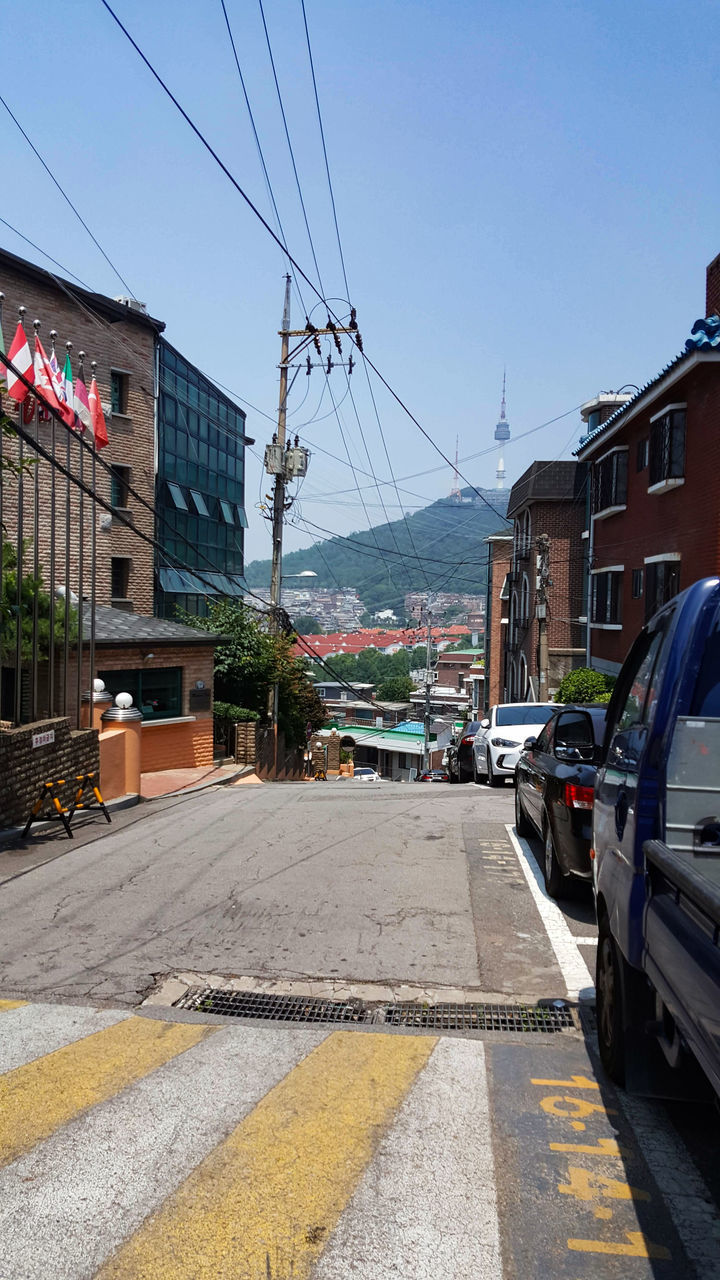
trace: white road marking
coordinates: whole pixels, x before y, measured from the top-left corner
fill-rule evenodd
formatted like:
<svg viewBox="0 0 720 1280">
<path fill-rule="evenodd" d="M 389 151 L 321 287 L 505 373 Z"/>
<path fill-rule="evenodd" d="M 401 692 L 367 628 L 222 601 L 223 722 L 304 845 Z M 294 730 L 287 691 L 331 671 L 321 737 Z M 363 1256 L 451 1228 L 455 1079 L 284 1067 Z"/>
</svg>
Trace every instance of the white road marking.
<svg viewBox="0 0 720 1280">
<path fill-rule="evenodd" d="M 574 941 L 577 946 L 596 946 L 598 942 L 597 936 L 579 937 L 573 934 Z"/>
<path fill-rule="evenodd" d="M 631 1126 L 636 1141 L 661 1194 L 688 1257 L 703 1280 L 720 1280 L 720 1216 L 707 1186 L 697 1170 L 680 1138 L 676 1135 L 656 1104 L 637 1097 L 632 1097 L 619 1088 L 617 1099 Z"/>
<path fill-rule="evenodd" d="M 517 835 L 513 824 L 506 824 L 506 829 L 515 850 L 530 891 L 540 915 L 558 963 L 569 998 L 590 997 L 594 989 L 591 974 L 578 948 L 578 940 L 573 937 L 560 909 L 547 893 L 541 871 L 527 841 Z"/>
<path fill-rule="evenodd" d="M 130 1013 L 73 1006 L 33 1003 L 0 1014 L 0 1074 L 17 1068 L 130 1017 Z"/>
<path fill-rule="evenodd" d="M 351 1271 L 366 1280 L 387 1280 L 390 1276 L 411 1277 L 415 1280 L 456 1280 L 460 1277 L 476 1280 L 502 1280 L 502 1269 L 484 1047 L 482 1042 L 442 1039 L 403 1104 L 315 1267 L 314 1280 L 346 1280 Z"/>
<path fill-rule="evenodd" d="M 70 1124 L 0 1172 L 0 1204 L 2 1208 L 2 1276 L 17 1280 L 87 1280 L 107 1258 L 302 1058 L 327 1036 L 327 1029 L 283 1029 L 282 1033 L 248 1026 L 222 1029 Z"/>
</svg>

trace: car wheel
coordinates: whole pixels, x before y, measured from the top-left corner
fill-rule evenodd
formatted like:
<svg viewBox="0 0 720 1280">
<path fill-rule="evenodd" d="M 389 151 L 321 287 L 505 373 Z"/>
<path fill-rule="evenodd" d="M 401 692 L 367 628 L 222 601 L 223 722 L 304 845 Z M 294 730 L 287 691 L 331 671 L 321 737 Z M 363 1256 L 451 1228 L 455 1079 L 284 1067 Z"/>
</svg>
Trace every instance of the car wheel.
<svg viewBox="0 0 720 1280">
<path fill-rule="evenodd" d="M 491 755 L 488 749 L 487 756 L 487 779 L 489 787 L 496 787 L 500 785 L 503 779 L 495 774 L 493 768 Z"/>
<path fill-rule="evenodd" d="M 623 1025 L 621 958 L 609 928 L 608 918 L 604 915 L 600 921 L 596 965 L 596 1013 L 599 1050 L 603 1066 L 609 1077 L 617 1084 L 623 1085 L 625 1078 L 625 1051 Z"/>
<path fill-rule="evenodd" d="M 518 836 L 527 838 L 533 834 L 533 830 L 523 808 L 516 779 L 515 802 L 515 824 L 516 832 Z"/>
<path fill-rule="evenodd" d="M 551 829 L 549 823 L 546 823 L 544 837 L 544 854 L 543 869 L 546 889 L 548 894 L 551 898 L 556 899 L 562 896 L 565 879 L 563 875 L 558 861 Z"/>
</svg>

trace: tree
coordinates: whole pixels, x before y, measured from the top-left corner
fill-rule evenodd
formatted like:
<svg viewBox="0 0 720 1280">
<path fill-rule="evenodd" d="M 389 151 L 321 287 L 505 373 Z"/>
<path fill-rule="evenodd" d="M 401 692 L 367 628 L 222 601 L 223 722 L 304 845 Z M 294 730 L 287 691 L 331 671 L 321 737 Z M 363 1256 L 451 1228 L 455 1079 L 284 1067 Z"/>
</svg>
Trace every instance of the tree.
<svg viewBox="0 0 720 1280">
<path fill-rule="evenodd" d="M 304 662 L 294 657 L 292 637 L 284 635 L 274 635 L 268 631 L 265 619 L 238 602 L 227 599 L 209 602 L 207 618 L 184 614 L 180 620 L 185 624 L 223 637 L 223 643 L 215 649 L 214 694 L 220 701 L 258 713 L 262 718 L 266 718 L 270 690 L 277 679 L 279 687 L 278 724 L 289 744 L 300 745 L 305 742 L 307 724 L 314 732 L 327 718 L 325 707 L 311 684 Z"/>
<path fill-rule="evenodd" d="M 24 560 L 28 543 L 23 543 L 23 563 L 21 574 L 19 614 L 21 619 L 21 662 L 26 663 L 33 659 L 33 618 L 36 611 L 37 618 L 36 636 L 38 657 L 41 661 L 50 658 L 50 594 L 43 587 L 42 576 L 39 571 L 37 578 L 25 571 Z M 18 550 L 9 540 L 2 540 L 2 593 L 0 597 L 0 654 L 3 664 L 11 664 L 15 661 L 18 609 L 17 588 Z M 54 617 L 54 643 L 57 649 L 65 642 L 65 602 L 57 602 Z M 77 639 L 77 608 L 70 605 L 68 613 L 68 639 L 71 644 Z"/>
<path fill-rule="evenodd" d="M 311 615 L 301 615 L 293 621 L 295 629 L 299 635 L 319 635 L 324 634 L 323 629 L 317 620 Z"/>
<path fill-rule="evenodd" d="M 383 681 L 377 688 L 377 696 L 379 700 L 388 701 L 404 702 L 408 701 L 414 688 L 413 682 L 409 676 L 400 675 L 391 677 Z"/>
<path fill-rule="evenodd" d="M 608 702 L 615 682 L 615 678 L 586 667 L 582 667 L 568 672 L 560 683 L 555 696 L 555 701 L 559 703 L 575 702 L 580 703 Z"/>
</svg>

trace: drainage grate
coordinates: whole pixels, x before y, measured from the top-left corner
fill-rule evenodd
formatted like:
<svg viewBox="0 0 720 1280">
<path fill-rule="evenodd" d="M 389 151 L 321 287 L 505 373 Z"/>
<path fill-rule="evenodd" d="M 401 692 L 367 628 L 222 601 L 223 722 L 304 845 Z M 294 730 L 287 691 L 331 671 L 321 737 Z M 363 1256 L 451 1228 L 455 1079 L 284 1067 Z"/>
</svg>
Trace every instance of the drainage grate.
<svg viewBox="0 0 720 1280">
<path fill-rule="evenodd" d="M 554 1033 L 574 1028 L 571 1009 L 563 1001 L 553 1001 L 545 1005 L 445 1004 L 423 1005 L 412 1002 L 378 1005 L 366 1004 L 359 1000 L 343 1002 L 325 999 L 196 987 L 189 990 L 174 1006 L 207 1014 L 298 1023 L 330 1023 L 381 1024 L 412 1029 L 438 1030 Z"/>
</svg>

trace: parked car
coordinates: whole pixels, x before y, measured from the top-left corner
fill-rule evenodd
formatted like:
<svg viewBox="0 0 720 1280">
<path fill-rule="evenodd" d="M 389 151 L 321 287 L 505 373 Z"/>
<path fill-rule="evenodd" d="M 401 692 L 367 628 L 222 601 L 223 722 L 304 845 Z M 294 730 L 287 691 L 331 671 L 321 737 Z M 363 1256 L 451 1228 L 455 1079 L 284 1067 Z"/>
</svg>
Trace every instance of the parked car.
<svg viewBox="0 0 720 1280">
<path fill-rule="evenodd" d="M 547 890 L 553 899 L 562 896 L 570 878 L 592 879 L 592 865 L 590 856 L 594 786 L 605 729 L 607 707 L 603 705 L 582 706 L 573 704 L 559 707 L 537 737 L 528 737 L 520 754 L 515 773 L 515 826 L 519 836 L 539 835 L 544 845 L 543 871 Z"/>
<path fill-rule="evenodd" d="M 444 783 L 449 781 L 449 776 L 446 770 L 425 770 L 419 772 L 415 780 L 419 782 L 423 782 Z"/>
<path fill-rule="evenodd" d="M 359 766 L 355 767 L 353 777 L 355 781 L 366 782 L 382 781 L 381 775 L 372 767 Z"/>
<path fill-rule="evenodd" d="M 681 1084 L 686 1096 L 697 1091 L 697 1081 L 688 1086 L 669 1070 L 694 1059 L 720 1096 L 720 684 L 720 577 L 698 581 L 665 605 L 644 627 L 631 648 L 618 677 L 608 711 L 606 736 L 596 782 L 593 816 L 594 881 L 599 930 L 596 985 L 599 1047 L 604 1068 L 615 1081 L 642 1092 L 671 1094 Z"/>
<path fill-rule="evenodd" d="M 507 777 L 513 778 L 520 751 L 525 740 L 530 736 L 537 737 L 551 716 L 558 708 L 557 704 L 516 703 L 496 705 L 490 708 L 488 717 L 481 721 L 473 742 L 471 762 L 473 778 L 476 783 L 486 780 L 490 786 L 497 786 Z"/>
<path fill-rule="evenodd" d="M 472 745 L 477 731 L 481 722 L 477 720 L 472 720 L 465 726 L 459 738 L 452 736 L 446 750 L 447 762 L 447 769 L 450 783 L 459 783 L 470 782 L 473 778 L 472 755 Z"/>
</svg>

